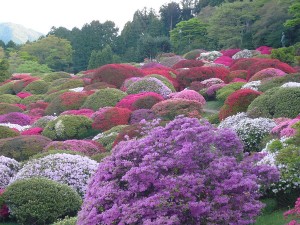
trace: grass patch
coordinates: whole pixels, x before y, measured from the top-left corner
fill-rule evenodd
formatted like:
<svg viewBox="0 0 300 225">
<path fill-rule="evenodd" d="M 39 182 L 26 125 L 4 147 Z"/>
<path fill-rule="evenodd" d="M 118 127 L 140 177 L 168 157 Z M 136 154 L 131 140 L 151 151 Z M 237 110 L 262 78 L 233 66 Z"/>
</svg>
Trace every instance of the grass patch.
<svg viewBox="0 0 300 225">
<path fill-rule="evenodd" d="M 204 104 L 204 108 L 212 110 L 216 110 L 219 111 L 219 110 L 223 105 L 224 103 L 220 101 L 207 101 L 205 105 Z"/>
<path fill-rule="evenodd" d="M 282 209 L 275 211 L 269 214 L 264 214 L 258 217 L 255 224 L 253 225 L 284 225 L 286 224 L 291 220 L 285 219 L 284 220 L 283 213 L 288 210 L 285 209 Z"/>
</svg>

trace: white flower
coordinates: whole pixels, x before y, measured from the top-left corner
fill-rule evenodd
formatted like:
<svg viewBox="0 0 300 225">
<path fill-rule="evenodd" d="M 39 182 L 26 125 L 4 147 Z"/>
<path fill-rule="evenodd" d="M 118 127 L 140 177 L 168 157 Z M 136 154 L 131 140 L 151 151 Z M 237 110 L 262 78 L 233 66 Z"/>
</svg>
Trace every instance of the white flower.
<svg viewBox="0 0 300 225">
<path fill-rule="evenodd" d="M 71 91 L 78 92 L 82 92 L 84 88 L 85 87 L 79 87 L 75 88 L 69 89 Z"/>
<path fill-rule="evenodd" d="M 240 88 L 243 89 L 251 89 L 257 91 L 258 91 L 258 87 L 261 85 L 261 81 L 259 80 L 257 81 L 255 81 L 249 82 L 245 84 Z"/>
<path fill-rule="evenodd" d="M 30 125 L 22 126 L 17 124 L 7 123 L 0 123 L 0 126 L 5 126 L 7 127 L 16 129 L 21 132 L 22 131 L 29 129 L 31 127 Z"/>
<path fill-rule="evenodd" d="M 285 88 L 290 88 L 299 87 L 300 89 L 300 83 L 296 82 L 288 82 L 284 84 L 280 87 Z"/>
</svg>

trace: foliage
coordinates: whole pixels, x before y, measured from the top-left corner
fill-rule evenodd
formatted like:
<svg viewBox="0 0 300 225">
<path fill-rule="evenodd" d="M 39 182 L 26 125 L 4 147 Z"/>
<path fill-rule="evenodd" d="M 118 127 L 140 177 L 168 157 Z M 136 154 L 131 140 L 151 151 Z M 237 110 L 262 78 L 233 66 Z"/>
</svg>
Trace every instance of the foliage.
<svg viewBox="0 0 300 225">
<path fill-rule="evenodd" d="M 176 24 L 180 22 L 180 18 L 181 10 L 179 4 L 175 2 L 169 2 L 171 3 L 166 3 L 160 7 L 159 11 L 163 25 L 163 29 L 165 34 L 168 35 L 171 30 L 174 29 Z"/>
<path fill-rule="evenodd" d="M 47 179 L 39 178 L 35 178 L 31 179 L 27 179 L 15 182 L 9 186 L 3 194 L 5 201 L 9 208 L 12 216 L 17 219 L 18 223 L 25 224 L 38 224 L 36 225 L 51 224 L 59 218 L 62 218 L 67 215 L 74 216 L 80 208 L 81 202 L 82 202 L 80 196 L 76 192 L 66 185 L 61 184 Z"/>
<path fill-rule="evenodd" d="M 21 99 L 17 96 L 9 94 L 3 94 L 1 95 L 0 96 L 0 102 L 3 103 L 14 104 L 19 103 Z"/>
<path fill-rule="evenodd" d="M 29 157 L 42 151 L 46 145 L 47 145 L 52 141 L 48 138 L 40 135 L 30 135 L 28 136 L 16 136 L 16 137 L 0 139 L 0 155 L 6 156 L 7 157 L 12 158 L 18 161 L 23 161 L 29 159 Z"/>
<path fill-rule="evenodd" d="M 65 217 L 63 220 L 59 220 L 53 224 L 51 225 L 76 225 L 77 219 L 77 217 L 67 217 L 69 216 Z"/>
<path fill-rule="evenodd" d="M 78 225 L 83 225 L 93 223 L 102 223 L 111 224 L 115 223 L 154 224 L 228 224 L 234 222 L 238 224 L 249 224 L 254 222 L 254 218 L 259 212 L 262 206 L 258 199 L 259 195 L 258 184 L 267 185 L 278 178 L 278 172 L 271 167 L 263 166 L 258 166 L 253 162 L 258 157 L 243 157 L 242 152 L 242 146 L 237 136 L 229 130 L 217 129 L 206 123 L 202 124 L 196 119 L 184 118 L 180 117 L 167 124 L 165 128 L 159 126 L 143 138 L 122 142 L 114 148 L 112 155 L 105 158 L 98 170 L 91 180 L 82 208 L 78 216 Z M 113 169 L 114 173 L 110 173 Z"/>
<path fill-rule="evenodd" d="M 5 126 L 0 126 L 0 139 L 13 137 L 18 136 L 20 135 L 18 131 L 15 130 Z"/>
<path fill-rule="evenodd" d="M 300 105 L 298 104 L 300 100 L 300 88 L 272 88 L 254 100 L 249 106 L 247 112 L 256 117 L 262 116 L 269 118 L 275 118 L 282 117 L 295 118 L 299 114 L 300 110 Z"/>
<path fill-rule="evenodd" d="M 1 115 L 13 112 L 22 112 L 24 111 L 20 108 L 11 104 L 5 103 L 0 103 L 0 115 Z"/>
<path fill-rule="evenodd" d="M 116 63 L 118 62 L 114 62 L 114 58 L 112 50 L 110 46 L 108 45 L 103 48 L 103 49 L 98 51 L 94 50 L 91 53 L 91 57 L 90 55 L 88 66 L 87 68 L 90 69 L 98 68 L 99 67 L 108 64 Z"/>
<path fill-rule="evenodd" d="M 84 85 L 84 83 L 82 79 L 60 79 L 55 81 L 50 84 L 48 89 L 48 93 L 51 93 L 63 90 L 75 88 L 79 87 L 83 87 Z"/>
<path fill-rule="evenodd" d="M 71 75 L 69 73 L 63 72 L 51 72 L 53 73 L 48 73 L 44 75 L 42 79 L 47 82 L 51 82 L 62 78 L 71 78 Z"/>
<path fill-rule="evenodd" d="M 52 139 L 53 140 L 57 140 L 78 139 L 83 139 L 89 136 L 93 133 L 92 126 L 92 120 L 84 116 L 67 115 L 63 115 L 58 117 L 54 120 L 49 122 L 41 134 Z"/>
<path fill-rule="evenodd" d="M 14 81 L 13 88 L 13 89 L 16 94 L 22 91 L 26 86 L 32 82 L 33 82 L 39 79 L 40 78 L 34 77 L 29 76 L 29 77 L 24 78 L 15 82 Z"/>
<path fill-rule="evenodd" d="M 39 62 L 33 61 L 25 61 L 25 62 L 21 64 L 16 68 L 15 72 L 18 73 L 46 73 L 51 72 L 51 70 L 47 65 L 43 64 L 44 65 L 37 63 Z"/>
<path fill-rule="evenodd" d="M 275 77 L 262 82 L 260 86 L 259 85 L 259 90 L 263 92 L 264 92 L 270 89 L 275 87 L 279 87 L 286 83 L 291 82 L 300 82 L 300 73 L 296 73 L 298 74 L 288 74 L 284 76 L 280 77 Z"/>
<path fill-rule="evenodd" d="M 37 94 L 35 95 L 44 94 L 48 91 L 48 87 L 49 85 L 46 81 L 42 80 L 36 80 L 38 81 L 34 81 L 27 85 L 23 90 L 23 91 L 27 91 L 31 93 L 32 94 Z"/>
<path fill-rule="evenodd" d="M 17 112 L 12 112 L 7 114 L 1 115 L 0 116 L 0 123 L 8 123 L 17 124 L 22 126 L 29 125 L 31 121 L 31 117 L 23 113 Z"/>
<path fill-rule="evenodd" d="M 84 103 L 81 108 L 97 110 L 103 107 L 114 106 L 122 99 L 126 96 L 128 95 L 124 92 L 115 88 L 104 88 L 106 89 L 101 89 L 97 91 L 93 94 L 87 97 L 86 101 Z"/>
<path fill-rule="evenodd" d="M 160 80 L 168 87 L 174 92 L 176 91 L 174 90 L 179 88 L 179 84 L 176 78 L 177 76 L 177 71 L 169 68 L 145 68 L 147 69 L 143 69 L 143 73 L 147 74 L 146 75 L 145 77 L 154 77 Z"/>
<path fill-rule="evenodd" d="M 225 102 L 225 101 L 228 97 L 229 95 L 238 90 L 246 83 L 242 82 L 235 82 L 233 83 L 227 84 L 227 85 L 217 90 L 216 95 L 216 97 L 218 101 L 222 101 Z"/>
<path fill-rule="evenodd" d="M 289 64 L 293 64 L 294 63 L 298 65 L 300 64 L 300 54 L 299 50 L 300 46 L 300 42 L 292 46 L 275 49 L 272 50 L 271 56 L 273 59 L 277 59 L 281 61 Z"/>
<path fill-rule="evenodd" d="M 4 83 L 3 82 L 0 86 L 0 94 L 14 94 L 13 87 L 13 83 L 15 82 L 11 81 L 10 82 Z"/>
<path fill-rule="evenodd" d="M 0 59 L 0 82 L 2 82 L 6 80 L 10 77 L 10 75 L 8 71 L 9 67 L 9 62 L 5 59 Z"/>
<path fill-rule="evenodd" d="M 300 3 L 297 1 L 294 2 L 294 3 L 290 5 L 288 12 L 293 16 L 293 18 L 288 20 L 284 23 L 284 26 L 289 27 L 294 27 L 299 25 L 300 23 L 300 13 L 299 15 L 300 7 Z"/>
</svg>

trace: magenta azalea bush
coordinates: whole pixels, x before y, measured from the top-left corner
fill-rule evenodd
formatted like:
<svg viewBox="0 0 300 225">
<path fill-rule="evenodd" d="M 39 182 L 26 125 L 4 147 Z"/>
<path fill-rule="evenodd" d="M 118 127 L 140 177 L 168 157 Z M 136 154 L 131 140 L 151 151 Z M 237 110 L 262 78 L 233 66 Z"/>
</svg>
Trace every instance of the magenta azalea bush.
<svg viewBox="0 0 300 225">
<path fill-rule="evenodd" d="M 259 199 L 260 195 L 259 188 L 265 187 L 272 182 L 278 180 L 279 174 L 275 168 L 264 165 L 257 165 L 256 161 L 261 158 L 259 154 L 249 157 L 243 154 L 242 144 L 235 133 L 227 129 L 218 129 L 206 122 L 201 122 L 194 118 L 186 118 L 180 116 L 163 127 L 154 128 L 149 134 L 140 139 L 122 142 L 113 149 L 112 155 L 105 158 L 99 166 L 98 170 L 89 182 L 88 188 L 82 208 L 78 216 L 77 225 L 104 224 L 140 224 L 151 225 L 164 224 L 168 225 L 183 224 L 252 224 L 263 206 Z"/>
<path fill-rule="evenodd" d="M 182 91 L 170 94 L 169 97 L 174 98 L 184 99 L 189 100 L 196 101 L 202 104 L 203 105 L 207 104 L 206 103 L 206 101 L 202 95 L 197 92 L 193 90 L 189 90 L 185 89 L 187 90 L 182 90 Z"/>
<path fill-rule="evenodd" d="M 31 121 L 31 117 L 28 116 L 28 115 L 18 112 L 12 112 L 7 114 L 1 115 L 0 116 L 0 123 L 8 123 L 17 124 L 22 126 L 29 125 Z"/>
</svg>

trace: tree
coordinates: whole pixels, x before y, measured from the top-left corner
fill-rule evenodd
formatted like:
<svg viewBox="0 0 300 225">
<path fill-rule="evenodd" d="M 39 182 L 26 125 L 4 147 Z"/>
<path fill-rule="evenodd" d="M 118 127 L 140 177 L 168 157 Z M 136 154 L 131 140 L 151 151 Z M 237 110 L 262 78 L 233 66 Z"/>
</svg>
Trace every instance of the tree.
<svg viewBox="0 0 300 225">
<path fill-rule="evenodd" d="M 181 0 L 180 5 L 181 3 L 181 20 L 188 20 L 192 18 L 193 18 L 194 1 L 192 0 Z"/>
<path fill-rule="evenodd" d="M 164 34 L 168 36 L 170 35 L 169 32 L 173 29 L 174 29 L 176 24 L 179 22 L 180 22 L 181 10 L 179 4 L 175 2 L 171 2 L 160 7 L 160 10 L 159 10 L 162 23 L 163 23 L 163 26 Z"/>
<path fill-rule="evenodd" d="M 288 11 L 290 15 L 291 14 L 293 18 L 292 19 L 288 19 L 284 24 L 285 26 L 291 28 L 289 27 L 294 27 L 300 25 L 300 2 L 299 0 L 295 0 L 297 1 L 295 2 L 291 5 L 290 6 Z"/>
<path fill-rule="evenodd" d="M 89 60 L 88 69 L 92 69 L 97 68 L 104 65 L 113 63 L 114 61 L 113 53 L 111 48 L 108 44 L 103 50 L 98 50 L 100 51 L 93 50 L 91 54 L 91 56 Z"/>
<path fill-rule="evenodd" d="M 35 61 L 26 61 L 17 67 L 15 72 L 20 73 L 46 73 L 51 72 L 51 70 L 46 64 L 42 65 Z"/>
<path fill-rule="evenodd" d="M 9 68 L 9 64 L 7 59 L 4 59 L 0 60 L 0 82 L 2 82 L 8 79 L 10 75 L 8 71 Z"/>
<path fill-rule="evenodd" d="M 4 49 L 0 46 L 0 60 L 5 57 L 5 53 Z"/>
<path fill-rule="evenodd" d="M 182 21 L 176 25 L 176 28 L 171 31 L 170 34 L 170 40 L 175 52 L 179 53 L 183 53 L 188 51 L 194 48 L 203 48 L 208 49 L 210 45 L 210 42 L 207 36 L 207 29 L 208 25 L 204 23 L 197 18 L 193 18 L 187 21 Z"/>
<path fill-rule="evenodd" d="M 45 64 L 52 69 L 56 71 L 70 71 L 70 67 L 72 64 L 72 56 L 73 50 L 70 41 L 51 35 L 46 37 L 35 42 L 26 44 L 22 48 L 21 46 L 21 51 L 26 52 L 33 56 L 37 58 L 40 64 Z"/>
</svg>

